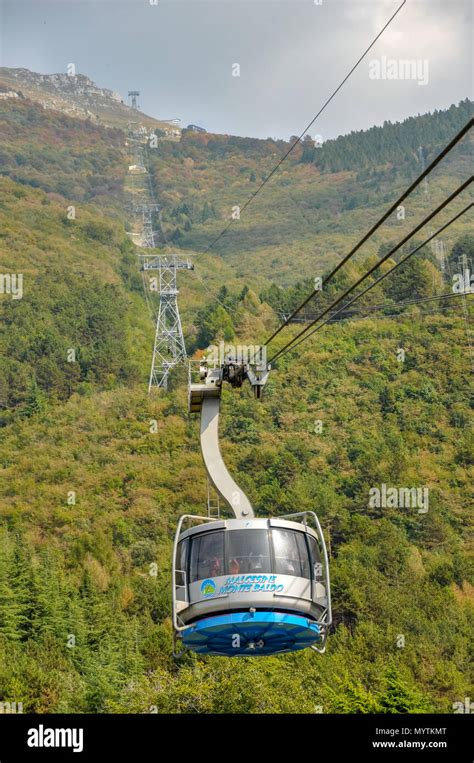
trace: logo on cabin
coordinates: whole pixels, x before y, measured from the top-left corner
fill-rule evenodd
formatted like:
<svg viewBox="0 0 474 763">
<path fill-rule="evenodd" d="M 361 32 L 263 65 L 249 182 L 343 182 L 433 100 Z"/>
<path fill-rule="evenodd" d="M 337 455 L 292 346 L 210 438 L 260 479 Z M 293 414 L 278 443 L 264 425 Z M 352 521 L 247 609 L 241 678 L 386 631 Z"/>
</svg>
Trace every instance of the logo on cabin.
<svg viewBox="0 0 474 763">
<path fill-rule="evenodd" d="M 202 582 L 200 590 L 202 594 L 206 597 L 214 595 L 216 591 L 216 586 L 215 582 L 211 579 L 207 579 Z"/>
</svg>

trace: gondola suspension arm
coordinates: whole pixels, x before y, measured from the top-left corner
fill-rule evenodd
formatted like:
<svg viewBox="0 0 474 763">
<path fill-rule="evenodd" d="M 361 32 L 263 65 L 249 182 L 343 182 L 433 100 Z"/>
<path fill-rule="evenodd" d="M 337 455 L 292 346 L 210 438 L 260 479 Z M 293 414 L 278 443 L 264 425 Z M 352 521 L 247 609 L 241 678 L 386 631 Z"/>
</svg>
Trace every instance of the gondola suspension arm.
<svg viewBox="0 0 474 763">
<path fill-rule="evenodd" d="M 221 394 L 223 381 L 228 381 L 233 387 L 240 387 L 247 378 L 255 391 L 256 397 L 260 397 L 261 390 L 268 377 L 268 369 L 258 369 L 230 361 L 221 366 L 209 369 L 205 363 L 200 365 L 200 382 L 193 384 L 190 377 L 189 390 L 189 412 L 201 414 L 200 440 L 202 455 L 209 478 L 217 492 L 231 509 L 237 519 L 254 518 L 254 512 L 248 497 L 231 476 L 222 458 L 219 443 L 219 426 Z"/>
</svg>

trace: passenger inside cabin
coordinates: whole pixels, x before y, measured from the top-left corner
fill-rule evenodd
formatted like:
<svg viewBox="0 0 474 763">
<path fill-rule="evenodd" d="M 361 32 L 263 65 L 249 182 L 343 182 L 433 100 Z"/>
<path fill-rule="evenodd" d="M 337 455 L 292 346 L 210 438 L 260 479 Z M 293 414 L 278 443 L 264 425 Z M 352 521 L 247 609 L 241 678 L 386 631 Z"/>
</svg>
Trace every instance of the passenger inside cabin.
<svg viewBox="0 0 474 763">
<path fill-rule="evenodd" d="M 210 566 L 210 576 L 212 577 L 216 577 L 222 574 L 222 570 L 221 561 L 219 558 L 215 557 L 211 559 Z"/>
</svg>

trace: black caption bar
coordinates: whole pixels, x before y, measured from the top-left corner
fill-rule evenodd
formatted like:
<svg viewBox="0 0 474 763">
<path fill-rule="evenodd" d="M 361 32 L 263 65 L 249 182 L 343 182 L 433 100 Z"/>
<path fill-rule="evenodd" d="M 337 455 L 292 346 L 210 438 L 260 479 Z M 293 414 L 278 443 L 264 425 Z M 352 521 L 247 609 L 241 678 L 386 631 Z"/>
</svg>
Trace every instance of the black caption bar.
<svg viewBox="0 0 474 763">
<path fill-rule="evenodd" d="M 170 757 L 169 747 L 176 746 L 176 754 L 205 753 L 227 757 L 225 739 L 232 740 L 232 756 L 252 754 L 253 759 L 260 749 L 266 756 L 286 741 L 294 754 L 305 751 L 305 758 L 308 753 L 347 755 L 361 754 L 366 758 L 385 760 L 388 754 L 394 758 L 414 754 L 420 761 L 444 758 L 457 761 L 472 760 L 468 745 L 472 730 L 471 715 L 466 711 L 451 715 L 281 715 L 111 715 L 44 715 L 0 714 L 0 763 L 16 763 L 20 761 L 101 761 L 114 758 L 140 760 L 152 755 L 153 760 Z"/>
</svg>

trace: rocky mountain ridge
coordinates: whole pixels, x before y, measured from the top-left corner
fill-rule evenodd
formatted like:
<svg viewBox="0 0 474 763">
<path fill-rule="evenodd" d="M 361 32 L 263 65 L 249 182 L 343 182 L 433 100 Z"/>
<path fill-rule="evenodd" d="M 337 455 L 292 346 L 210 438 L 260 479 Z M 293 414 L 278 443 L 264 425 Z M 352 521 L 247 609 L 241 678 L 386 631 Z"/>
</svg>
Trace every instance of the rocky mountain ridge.
<svg viewBox="0 0 474 763">
<path fill-rule="evenodd" d="M 98 124 L 114 127 L 127 128 L 132 122 L 138 127 L 170 129 L 170 124 L 156 119 L 128 106 L 119 93 L 110 89 L 100 87 L 84 74 L 73 74 L 63 73 L 43 74 L 31 71 L 25 68 L 14 68 L 0 67 L 0 97 L 25 97 L 41 104 L 44 108 L 59 111 L 73 117 L 90 120 Z"/>
</svg>

